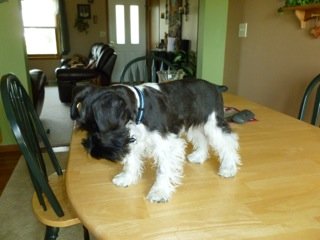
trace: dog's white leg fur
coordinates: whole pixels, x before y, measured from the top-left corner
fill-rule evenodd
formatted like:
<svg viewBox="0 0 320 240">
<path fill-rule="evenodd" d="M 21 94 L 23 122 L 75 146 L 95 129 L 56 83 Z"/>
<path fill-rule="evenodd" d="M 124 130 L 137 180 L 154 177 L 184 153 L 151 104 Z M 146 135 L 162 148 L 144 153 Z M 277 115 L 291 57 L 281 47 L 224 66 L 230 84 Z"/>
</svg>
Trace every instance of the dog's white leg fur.
<svg viewBox="0 0 320 240">
<path fill-rule="evenodd" d="M 208 139 L 209 143 L 219 156 L 220 164 L 219 175 L 226 177 L 232 177 L 236 175 L 238 169 L 238 165 L 241 165 L 241 161 L 238 152 L 239 145 L 238 142 L 238 138 L 237 134 L 233 133 L 229 133 L 223 132 L 221 128 L 217 126 L 217 122 L 215 113 L 212 113 L 209 117 L 207 122 L 204 126 L 204 132 Z"/>
<path fill-rule="evenodd" d="M 112 181 L 115 185 L 122 187 L 126 187 L 131 185 L 137 183 L 138 181 L 141 177 L 143 170 L 143 163 L 141 155 L 142 155 L 139 146 L 134 146 L 130 152 L 131 153 L 127 155 L 122 162 L 123 166 L 123 168 L 122 172 L 115 176 Z"/>
<path fill-rule="evenodd" d="M 178 136 L 174 134 L 170 134 L 164 137 L 163 137 L 157 133 L 152 133 L 153 136 L 152 139 L 156 144 L 154 145 L 154 149 L 152 153 L 154 157 L 155 163 L 157 165 L 156 180 L 148 194 L 147 199 L 152 202 L 166 202 L 171 198 L 172 194 L 175 190 L 176 186 L 180 184 L 183 173 L 183 165 L 185 158 L 185 146 L 186 144 L 184 140 Z"/>
<path fill-rule="evenodd" d="M 138 182 L 142 175 L 143 171 L 143 158 L 147 144 L 143 139 L 145 139 L 145 128 L 142 124 L 138 127 L 133 123 L 129 123 L 128 126 L 131 136 L 135 137 L 136 141 L 128 146 L 130 147 L 129 152 L 123 160 L 122 162 L 123 166 L 124 164 L 122 172 L 115 176 L 112 181 L 116 185 L 122 187 L 127 187 Z"/>
<path fill-rule="evenodd" d="M 201 164 L 208 158 L 208 142 L 206 137 L 204 133 L 203 125 L 199 126 L 194 126 L 190 127 L 187 133 L 187 137 L 188 141 L 192 143 L 194 151 L 190 154 L 187 157 L 189 162 Z"/>
</svg>

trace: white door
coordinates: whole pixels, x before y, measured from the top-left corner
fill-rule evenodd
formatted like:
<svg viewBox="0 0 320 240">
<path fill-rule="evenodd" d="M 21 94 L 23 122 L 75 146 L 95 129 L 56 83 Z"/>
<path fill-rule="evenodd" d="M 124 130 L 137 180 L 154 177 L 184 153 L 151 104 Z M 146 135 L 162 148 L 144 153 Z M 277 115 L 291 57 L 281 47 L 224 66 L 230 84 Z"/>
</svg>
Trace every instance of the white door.
<svg viewBox="0 0 320 240">
<path fill-rule="evenodd" d="M 108 0 L 109 31 L 109 35 L 110 43 L 114 48 L 117 54 L 117 59 L 114 68 L 112 76 L 113 82 L 119 82 L 121 73 L 125 65 L 131 60 L 137 57 L 144 56 L 146 53 L 146 26 L 145 22 L 146 14 L 146 7 L 145 0 Z"/>
</svg>

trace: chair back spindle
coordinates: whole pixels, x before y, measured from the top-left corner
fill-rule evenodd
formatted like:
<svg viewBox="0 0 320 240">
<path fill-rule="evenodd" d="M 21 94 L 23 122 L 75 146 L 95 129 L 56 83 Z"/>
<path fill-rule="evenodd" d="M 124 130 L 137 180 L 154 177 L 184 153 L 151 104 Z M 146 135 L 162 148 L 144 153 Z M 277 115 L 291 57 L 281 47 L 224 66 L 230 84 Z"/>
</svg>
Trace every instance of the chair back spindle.
<svg viewBox="0 0 320 240">
<path fill-rule="evenodd" d="M 145 56 L 139 57 L 132 60 L 125 66 L 121 74 L 120 78 L 120 82 L 132 85 L 140 84 L 146 82 L 158 82 L 157 71 L 170 70 L 175 70 L 175 68 L 170 62 L 165 59 L 152 55 Z"/>
<path fill-rule="evenodd" d="M 305 116 L 307 109 L 308 104 L 311 96 L 315 89 L 317 89 L 315 95 L 314 103 L 313 104 L 311 120 L 311 124 L 316 125 L 317 123 L 318 118 L 320 109 L 320 74 L 319 74 L 309 83 L 304 93 L 300 107 L 298 117 L 298 119 L 302 120 L 306 117 Z"/>
</svg>

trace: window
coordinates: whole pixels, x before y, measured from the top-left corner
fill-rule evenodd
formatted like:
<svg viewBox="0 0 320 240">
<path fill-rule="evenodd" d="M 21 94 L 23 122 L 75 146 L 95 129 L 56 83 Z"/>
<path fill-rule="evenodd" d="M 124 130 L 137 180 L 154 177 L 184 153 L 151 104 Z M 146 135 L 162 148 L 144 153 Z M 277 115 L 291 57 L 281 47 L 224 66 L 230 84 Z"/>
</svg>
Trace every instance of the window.
<svg viewBox="0 0 320 240">
<path fill-rule="evenodd" d="M 131 42 L 133 44 L 139 44 L 139 6 L 135 5 L 131 5 L 130 8 L 130 24 Z"/>
<path fill-rule="evenodd" d="M 126 44 L 126 31 L 129 31 L 126 26 L 125 7 L 124 5 L 115 5 L 116 35 L 116 40 L 117 44 Z M 130 5 L 129 12 L 130 16 L 128 25 L 130 25 L 130 44 L 138 44 L 140 43 L 139 34 L 139 6 L 137 5 Z"/>
<path fill-rule="evenodd" d="M 25 38 L 27 54 L 30 55 L 44 55 L 49 56 L 58 54 L 57 33 L 57 23 L 56 18 L 58 9 L 56 0 L 21 0 L 22 12 L 23 23 L 24 29 L 24 38 Z"/>
<path fill-rule="evenodd" d="M 124 9 L 124 5 L 117 5 L 115 6 L 116 18 L 116 38 L 117 44 L 125 44 L 125 18 Z"/>
</svg>

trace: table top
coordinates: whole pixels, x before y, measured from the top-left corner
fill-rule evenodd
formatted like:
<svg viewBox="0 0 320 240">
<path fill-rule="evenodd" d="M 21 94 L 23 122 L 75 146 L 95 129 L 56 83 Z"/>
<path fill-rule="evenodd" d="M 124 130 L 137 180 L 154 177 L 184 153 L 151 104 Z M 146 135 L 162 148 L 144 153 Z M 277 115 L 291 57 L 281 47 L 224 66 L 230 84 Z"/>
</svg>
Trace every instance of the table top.
<svg viewBox="0 0 320 240">
<path fill-rule="evenodd" d="M 114 176 L 121 171 L 121 164 L 91 158 L 80 145 L 85 132 L 75 130 L 72 138 L 66 176 L 67 192 L 71 202 L 81 221 L 97 239 L 119 240 L 132 239 L 160 240 L 177 239 L 181 240 L 208 239 L 270 239 L 274 240 L 297 239 L 320 239 L 320 129 L 316 127 L 231 94 L 224 94 L 225 106 L 252 110 L 256 115 L 257 121 L 247 123 L 242 125 L 232 124 L 231 127 L 239 134 L 240 152 L 243 165 L 235 178 L 225 179 L 217 175 L 218 167 L 217 157 L 211 153 L 211 158 L 201 165 L 185 163 L 183 181 L 168 203 L 150 203 L 145 198 L 154 180 L 154 168 L 148 163 L 142 178 L 136 185 L 125 188 L 116 187 L 111 181 Z"/>
</svg>

